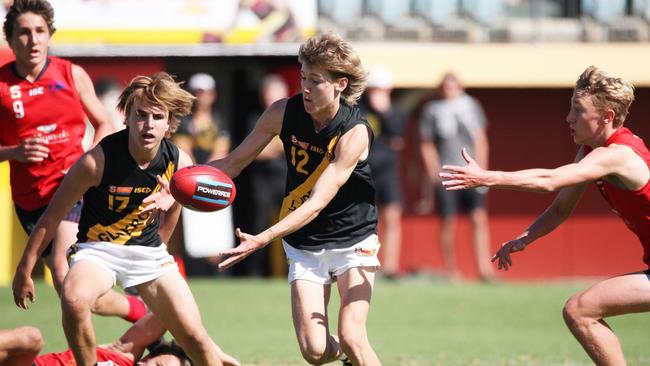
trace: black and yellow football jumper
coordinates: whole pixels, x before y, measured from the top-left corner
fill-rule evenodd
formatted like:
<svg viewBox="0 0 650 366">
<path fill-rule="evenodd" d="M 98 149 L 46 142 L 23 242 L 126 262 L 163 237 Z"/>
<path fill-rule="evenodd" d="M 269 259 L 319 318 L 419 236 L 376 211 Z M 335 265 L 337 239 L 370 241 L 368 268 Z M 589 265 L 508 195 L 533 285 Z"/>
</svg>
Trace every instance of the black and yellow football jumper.
<svg viewBox="0 0 650 366">
<path fill-rule="evenodd" d="M 285 112 L 280 136 L 283 143 L 288 168 L 285 193 L 280 218 L 284 217 L 308 199 L 312 189 L 321 174 L 334 158 L 335 148 L 341 136 L 360 123 L 368 128 L 372 144 L 372 133 L 370 127 L 357 108 L 346 105 L 342 100 L 336 116 L 323 130 L 316 132 L 311 118 L 304 108 L 302 93 L 288 99 Z M 349 247 L 363 240 L 369 236 L 377 233 L 377 210 L 375 204 L 375 189 L 372 181 L 370 168 L 367 159 L 358 162 L 347 182 L 339 190 L 332 200 L 314 220 L 295 232 L 284 237 L 285 241 L 293 247 L 304 250 L 313 250 L 343 248 Z"/>
<path fill-rule="evenodd" d="M 162 241 L 158 234 L 159 222 L 157 218 L 150 219 L 151 212 L 141 213 L 144 207 L 142 200 L 161 189 L 156 180 L 158 174 L 169 181 L 177 169 L 179 156 L 179 149 L 166 139 L 162 140 L 159 151 L 146 169 L 141 169 L 130 154 L 128 148 L 128 128 L 103 138 L 99 145 L 103 150 L 105 161 L 102 179 L 99 186 L 90 188 L 83 196 L 83 205 L 77 238 L 79 242 L 101 241 L 124 245 L 134 245 L 154 247 L 161 245 Z"/>
</svg>

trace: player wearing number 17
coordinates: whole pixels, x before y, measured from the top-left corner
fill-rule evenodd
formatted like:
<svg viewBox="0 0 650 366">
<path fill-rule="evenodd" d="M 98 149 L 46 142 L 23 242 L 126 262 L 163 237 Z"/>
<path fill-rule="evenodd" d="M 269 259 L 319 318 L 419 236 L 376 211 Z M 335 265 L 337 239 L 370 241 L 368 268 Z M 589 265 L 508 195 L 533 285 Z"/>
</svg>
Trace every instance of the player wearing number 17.
<svg viewBox="0 0 650 366">
<path fill-rule="evenodd" d="M 183 279 L 173 258 L 167 251 L 164 243 L 169 239 L 180 214 L 180 205 L 175 205 L 160 217 L 157 211 L 148 210 L 146 199 L 158 190 L 164 182 L 161 176 L 169 180 L 176 169 L 191 165 L 191 159 L 168 140 L 179 124 L 179 119 L 189 113 L 194 97 L 182 88 L 166 72 L 148 76 L 137 76 L 120 95 L 118 107 L 124 114 L 126 129 L 108 136 L 78 160 L 72 167 L 31 235 L 18 269 L 14 289 L 26 288 L 34 267 L 35 260 L 53 234 L 55 227 L 72 205 L 83 195 L 84 205 L 79 226 L 78 242 L 73 248 L 71 267 L 64 280 L 61 297 L 63 327 L 70 347 L 79 366 L 89 366 L 97 363 L 95 349 L 96 343 L 91 318 L 91 308 L 97 299 L 111 290 L 118 281 L 124 288 L 135 286 L 148 306 L 190 356 L 195 365 L 222 366 L 217 350 L 202 324 L 198 308 L 187 283 Z M 24 291 L 14 291 L 17 304 L 24 306 Z"/>
</svg>

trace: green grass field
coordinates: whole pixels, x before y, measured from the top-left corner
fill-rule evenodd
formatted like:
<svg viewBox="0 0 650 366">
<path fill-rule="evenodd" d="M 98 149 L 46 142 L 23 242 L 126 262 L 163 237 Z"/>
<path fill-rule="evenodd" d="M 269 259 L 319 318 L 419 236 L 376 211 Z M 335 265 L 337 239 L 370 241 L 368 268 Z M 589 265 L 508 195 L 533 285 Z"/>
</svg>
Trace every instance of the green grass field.
<svg viewBox="0 0 650 366">
<path fill-rule="evenodd" d="M 426 365 L 543 365 L 564 366 L 591 365 L 590 361 L 566 328 L 561 317 L 562 304 L 572 293 L 587 286 L 590 282 L 553 284 L 447 284 L 424 279 L 400 282 L 378 281 L 368 325 L 371 342 L 385 365 L 421 366 Z M 192 280 L 190 284 L 201 309 L 205 324 L 215 341 L 226 351 L 240 359 L 244 365 L 304 365 L 297 347 L 290 317 L 289 288 L 284 280 L 220 280 Z M 67 347 L 60 324 L 60 312 L 54 290 L 41 283 L 37 283 L 37 301 L 27 312 L 14 307 L 10 287 L 0 287 L 0 329 L 30 324 L 40 327 L 46 340 L 45 352 L 60 351 Z M 630 365 L 646 365 L 650 363 L 650 314 L 638 314 L 611 319 L 610 323 L 620 337 Z M 106 343 L 116 339 L 129 325 L 120 319 L 95 317 L 95 327 L 99 343 Z M 335 296 L 331 307 L 339 306 Z"/>
</svg>

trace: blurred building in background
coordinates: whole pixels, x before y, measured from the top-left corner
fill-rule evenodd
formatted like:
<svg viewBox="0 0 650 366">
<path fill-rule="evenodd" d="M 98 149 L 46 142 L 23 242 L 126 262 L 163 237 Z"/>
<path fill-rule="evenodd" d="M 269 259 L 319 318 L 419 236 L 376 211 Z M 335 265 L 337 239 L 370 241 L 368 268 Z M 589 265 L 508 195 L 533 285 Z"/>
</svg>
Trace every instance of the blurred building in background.
<svg viewBox="0 0 650 366">
<path fill-rule="evenodd" d="M 221 92 L 216 107 L 232 125 L 233 146 L 239 143 L 249 130 L 246 119 L 257 108 L 260 80 L 270 72 L 288 81 L 291 94 L 299 92 L 299 68 L 296 57 L 300 41 L 319 32 L 336 32 L 353 42 L 365 65 L 384 64 L 391 72 L 394 87 L 393 100 L 412 117 L 406 123 L 401 172 L 404 205 L 401 266 L 404 271 L 438 271 L 443 264 L 434 239 L 439 225 L 431 216 L 433 207 L 417 150 L 417 109 L 431 96 L 434 86 L 446 72 L 458 74 L 472 95 L 481 101 L 491 124 L 487 133 L 491 142 L 490 167 L 506 170 L 532 166 L 552 167 L 572 160 L 576 149 L 568 134 L 565 121 L 571 89 L 581 71 L 592 64 L 631 81 L 636 87 L 637 101 L 633 104 L 627 124 L 648 141 L 650 130 L 644 125 L 650 118 L 650 73 L 646 72 L 650 54 L 650 0 L 218 0 L 51 0 L 57 16 L 52 53 L 69 58 L 84 67 L 95 81 L 110 80 L 125 86 L 134 76 L 165 70 L 183 80 L 200 71 L 214 76 Z M 640 245 L 591 189 L 573 217 L 567 224 L 538 244 L 554 247 L 530 258 L 523 252 L 520 266 L 504 275 L 503 279 L 554 278 L 609 275 L 626 270 L 641 269 Z M 490 193 L 489 204 L 492 249 L 522 229 L 553 197 L 495 190 Z M 8 284 L 26 240 L 15 227 L 8 182 L 8 165 L 0 165 L 0 284 Z M 466 278 L 477 276 L 465 223 L 459 222 L 459 265 Z M 593 258 L 579 258 L 578 239 L 593 246 Z M 241 226 L 254 211 L 235 214 L 235 226 Z M 0 47 L 0 62 L 7 61 L 11 52 Z"/>
</svg>

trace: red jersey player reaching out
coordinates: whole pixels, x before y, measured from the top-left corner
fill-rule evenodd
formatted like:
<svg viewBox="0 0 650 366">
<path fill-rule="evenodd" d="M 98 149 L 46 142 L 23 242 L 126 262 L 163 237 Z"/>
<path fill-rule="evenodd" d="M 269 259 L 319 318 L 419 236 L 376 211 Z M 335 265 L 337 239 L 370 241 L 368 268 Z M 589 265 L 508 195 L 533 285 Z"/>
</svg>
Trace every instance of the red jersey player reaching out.
<svg viewBox="0 0 650 366">
<path fill-rule="evenodd" d="M 531 169 L 509 172 L 484 170 L 463 150 L 467 166 L 444 166 L 441 176 L 447 189 L 455 190 L 482 186 L 542 192 L 558 191 L 558 195 L 550 206 L 521 234 L 514 239 L 503 244 L 491 261 L 498 261 L 498 267 L 507 270 L 512 264 L 510 253 L 523 250 L 534 241 L 552 231 L 568 218 L 580 200 L 588 184 L 594 182 L 612 209 L 639 238 L 644 250 L 644 262 L 650 266 L 650 157 L 650 153 L 643 141 L 623 125 L 634 96 L 633 86 L 625 80 L 609 75 L 593 66 L 585 70 L 577 81 L 571 101 L 571 107 L 566 120 L 574 142 L 580 146 L 574 162 L 554 169 Z M 566 324 L 596 365 L 626 365 L 619 340 L 604 319 L 612 316 L 650 311 L 650 269 L 643 272 L 629 273 L 608 279 L 572 296 L 566 303 L 563 313 Z"/>
</svg>

